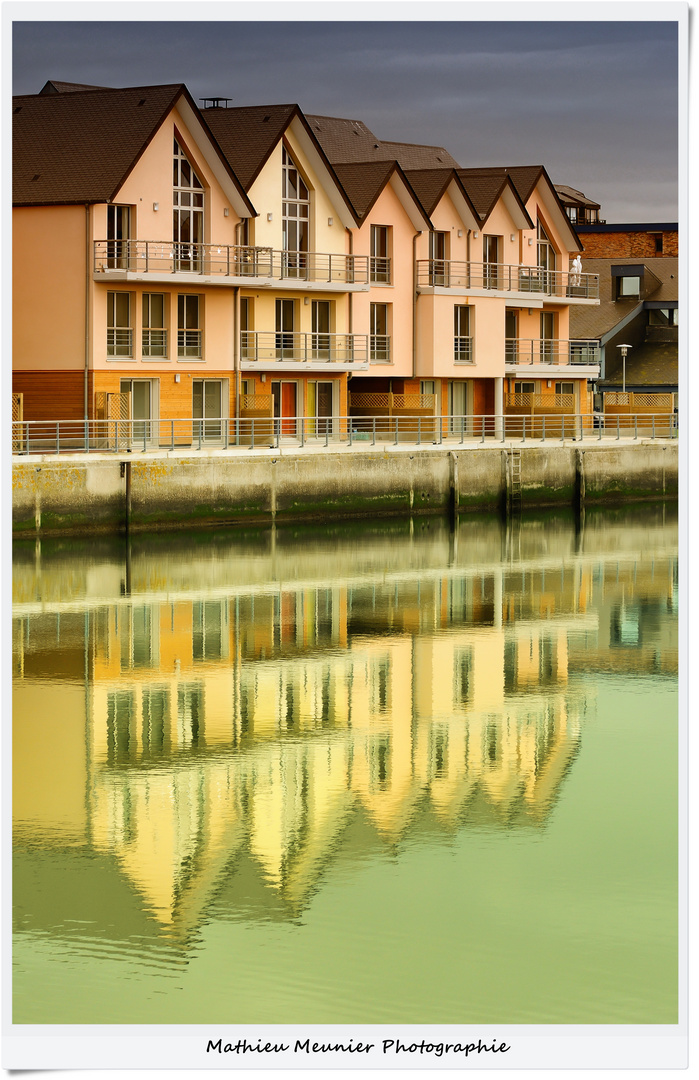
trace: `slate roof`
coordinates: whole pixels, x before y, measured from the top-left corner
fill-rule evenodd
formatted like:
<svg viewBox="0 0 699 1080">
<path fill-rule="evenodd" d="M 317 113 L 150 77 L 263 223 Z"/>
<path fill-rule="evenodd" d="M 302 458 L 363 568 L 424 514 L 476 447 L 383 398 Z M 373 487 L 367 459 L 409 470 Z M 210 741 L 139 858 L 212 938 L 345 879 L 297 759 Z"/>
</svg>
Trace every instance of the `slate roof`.
<svg viewBox="0 0 699 1080">
<path fill-rule="evenodd" d="M 65 82 L 53 80 L 48 80 L 39 93 L 43 95 L 57 93 L 68 93 L 86 90 L 109 89 L 108 87 L 84 84 Z"/>
<path fill-rule="evenodd" d="M 20 96 L 13 99 L 13 204 L 18 205 L 62 205 L 103 202 L 113 198 L 167 115 L 183 94 L 197 109 L 183 84 Z"/>
<path fill-rule="evenodd" d="M 381 141 L 362 121 L 346 118 L 329 117 L 309 114 L 305 117 L 331 163 L 340 163 L 397 160 L 403 170 L 436 167 L 447 167 L 458 168 L 458 163 L 444 148 L 419 144 Z"/>
<path fill-rule="evenodd" d="M 224 108 L 212 108 L 201 110 L 204 119 L 243 186 L 248 190 L 254 181 L 294 116 L 302 114 L 297 104 L 281 104 L 277 105 Z"/>
<path fill-rule="evenodd" d="M 636 298 L 613 301 L 611 270 L 613 266 L 643 264 L 661 283 L 659 287 L 645 296 L 644 300 L 661 301 L 678 301 L 678 259 L 670 257 L 641 259 L 582 259 L 582 269 L 584 273 L 600 274 L 600 306 L 572 305 L 570 309 L 570 338 L 599 339 L 610 331 L 643 302 Z"/>
<path fill-rule="evenodd" d="M 631 388 L 640 386 L 647 387 L 676 387 L 678 382 L 678 344 L 670 342 L 663 343 L 645 342 L 629 351 L 626 361 L 626 387 Z M 612 357 L 607 349 L 607 371 L 605 379 L 598 382 L 601 389 L 621 388 L 623 384 L 623 366 L 619 352 L 615 349 Z"/>
<path fill-rule="evenodd" d="M 554 187 L 559 197 L 564 204 L 579 206 L 592 209 L 600 209 L 601 205 L 589 199 L 581 192 L 566 185 L 555 184 Z"/>
<path fill-rule="evenodd" d="M 510 177 L 521 200 L 525 205 L 529 198 L 540 176 L 546 170 L 540 165 L 525 166 L 489 167 L 460 169 L 459 174 L 466 184 L 469 180 L 482 183 L 489 179 L 494 182 L 498 178 Z"/>
</svg>

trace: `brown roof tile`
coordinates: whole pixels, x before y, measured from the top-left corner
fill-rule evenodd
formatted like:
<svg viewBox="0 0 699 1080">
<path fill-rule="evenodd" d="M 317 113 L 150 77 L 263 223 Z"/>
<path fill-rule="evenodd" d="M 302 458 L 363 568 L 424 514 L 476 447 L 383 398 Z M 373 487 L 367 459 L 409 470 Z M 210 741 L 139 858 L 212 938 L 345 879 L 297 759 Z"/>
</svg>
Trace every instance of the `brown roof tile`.
<svg viewBox="0 0 699 1080">
<path fill-rule="evenodd" d="M 458 163 L 444 148 L 424 145 L 382 141 L 361 121 L 355 119 L 308 115 L 306 119 L 331 163 L 340 162 L 344 163 L 355 162 L 397 160 L 403 169 L 418 169 L 443 166 L 448 167 L 458 167 Z"/>
<path fill-rule="evenodd" d="M 15 205 L 50 205 L 103 202 L 112 198 L 163 120 L 185 89 L 180 83 L 170 85 L 25 96 L 13 98 L 13 201 Z"/>
<path fill-rule="evenodd" d="M 45 83 L 39 93 L 43 95 L 57 93 L 67 93 L 101 89 L 111 89 L 107 87 L 50 80 Z"/>
<path fill-rule="evenodd" d="M 574 339 L 598 339 L 608 333 L 642 302 L 638 299 L 613 300 L 611 266 L 644 264 L 660 282 L 660 286 L 643 298 L 647 300 L 658 301 L 664 300 L 677 302 L 678 298 L 678 258 L 663 257 L 642 259 L 582 259 L 582 269 L 584 273 L 598 274 L 600 281 L 600 306 L 584 306 L 572 305 L 570 309 L 570 337 Z"/>
<path fill-rule="evenodd" d="M 243 186 L 248 190 L 294 116 L 301 113 L 299 107 L 294 104 L 229 108 L 213 108 L 202 110 L 202 115 Z"/>
</svg>

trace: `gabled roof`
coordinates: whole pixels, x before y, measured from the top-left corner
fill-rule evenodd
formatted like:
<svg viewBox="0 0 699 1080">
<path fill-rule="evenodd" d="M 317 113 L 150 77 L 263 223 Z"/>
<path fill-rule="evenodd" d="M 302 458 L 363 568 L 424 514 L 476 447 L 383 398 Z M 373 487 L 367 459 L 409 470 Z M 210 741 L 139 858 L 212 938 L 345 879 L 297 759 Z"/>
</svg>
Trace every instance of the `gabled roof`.
<svg viewBox="0 0 699 1080">
<path fill-rule="evenodd" d="M 436 168 L 432 169 L 423 169 L 407 170 L 406 174 L 427 215 L 431 215 L 452 183 L 456 184 L 460 193 L 465 200 L 473 216 L 474 220 L 478 221 L 479 215 L 464 186 L 460 179 L 457 171 L 453 169 Z"/>
<path fill-rule="evenodd" d="M 249 190 L 262 168 L 294 117 L 302 114 L 297 104 L 282 104 L 280 105 L 203 109 L 202 113 L 206 122 L 245 189 Z"/>
<path fill-rule="evenodd" d="M 341 163 L 396 160 L 404 170 L 434 167 L 458 167 L 458 163 L 444 148 L 424 145 L 381 141 L 361 120 L 313 115 L 308 114 L 307 119 L 314 134 L 332 163 Z"/>
<path fill-rule="evenodd" d="M 181 103 L 210 138 L 210 133 L 184 84 L 168 85 L 30 95 L 13 98 L 13 204 L 19 206 L 109 202 L 114 198 L 174 106 Z M 254 215 L 254 210 L 235 175 L 212 138 L 210 146 L 218 168 L 233 186 L 241 210 L 245 207 Z"/>
<path fill-rule="evenodd" d="M 481 221 L 486 221 L 500 199 L 504 197 L 514 201 L 510 204 L 514 210 L 522 215 L 521 229 L 534 227 L 523 201 L 513 181 L 505 170 L 476 170 L 458 169 L 457 173 Z"/>
<path fill-rule="evenodd" d="M 543 180 L 550 201 L 549 210 L 554 209 L 559 212 L 561 228 L 567 232 L 573 248 L 582 251 L 583 247 L 565 211 L 558 194 L 543 165 L 492 167 L 458 170 L 468 189 L 470 176 L 475 183 L 483 183 L 489 180 L 494 181 L 505 176 L 510 178 L 522 204 L 526 204 L 539 181 Z"/>
<path fill-rule="evenodd" d="M 295 135 L 305 144 L 305 149 L 316 161 L 316 166 L 326 170 L 330 180 L 341 196 L 337 204 L 346 226 L 359 223 L 350 199 L 340 183 L 322 146 L 317 139 L 313 129 L 297 103 L 272 106 L 256 106 L 233 108 L 212 108 L 203 110 L 203 114 L 221 148 L 248 192 L 286 131 L 296 125 Z"/>
<path fill-rule="evenodd" d="M 421 225 L 430 226 L 429 218 L 416 194 L 412 185 L 396 161 L 352 162 L 335 164 L 333 168 L 336 176 L 352 205 L 359 224 L 365 219 L 386 185 L 392 182 L 401 182 L 407 197 L 413 203 L 412 208 L 419 217 Z M 410 216 L 415 220 L 415 212 Z"/>
<path fill-rule="evenodd" d="M 86 90 L 109 89 L 108 87 L 49 80 L 45 84 L 39 93 L 43 95 L 58 93 L 68 93 Z"/>
</svg>

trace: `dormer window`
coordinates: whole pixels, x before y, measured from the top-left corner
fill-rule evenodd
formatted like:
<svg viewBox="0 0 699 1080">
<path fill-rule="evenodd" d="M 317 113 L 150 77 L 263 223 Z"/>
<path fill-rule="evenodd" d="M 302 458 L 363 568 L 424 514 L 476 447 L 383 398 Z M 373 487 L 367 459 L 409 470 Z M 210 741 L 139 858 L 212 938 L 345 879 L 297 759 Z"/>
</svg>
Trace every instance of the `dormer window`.
<svg viewBox="0 0 699 1080">
<path fill-rule="evenodd" d="M 643 264 L 619 264 L 611 266 L 612 288 L 612 296 L 613 300 L 640 299 L 644 291 L 643 286 L 646 269 Z"/>
</svg>

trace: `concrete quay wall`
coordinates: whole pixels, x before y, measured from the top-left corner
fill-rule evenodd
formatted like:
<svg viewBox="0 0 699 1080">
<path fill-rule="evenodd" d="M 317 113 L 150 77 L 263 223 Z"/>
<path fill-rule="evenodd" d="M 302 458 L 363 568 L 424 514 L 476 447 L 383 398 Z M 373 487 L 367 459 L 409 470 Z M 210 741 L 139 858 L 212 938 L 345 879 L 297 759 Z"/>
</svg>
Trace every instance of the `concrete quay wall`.
<svg viewBox="0 0 699 1080">
<path fill-rule="evenodd" d="M 399 446 L 384 449 L 207 451 L 195 453 L 167 452 L 138 455 L 88 455 L 21 457 L 13 458 L 13 534 L 19 537 L 183 528 L 195 526 L 430 513 L 450 511 L 506 512 L 513 503 L 525 509 L 561 505 L 613 505 L 628 501 L 676 499 L 678 491 L 678 443 L 654 442 L 579 447 L 574 444 L 449 449 L 445 446 L 419 449 Z M 512 460 L 520 454 L 520 470 Z"/>
</svg>

